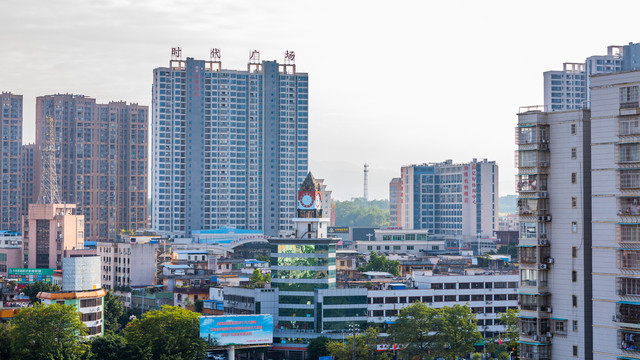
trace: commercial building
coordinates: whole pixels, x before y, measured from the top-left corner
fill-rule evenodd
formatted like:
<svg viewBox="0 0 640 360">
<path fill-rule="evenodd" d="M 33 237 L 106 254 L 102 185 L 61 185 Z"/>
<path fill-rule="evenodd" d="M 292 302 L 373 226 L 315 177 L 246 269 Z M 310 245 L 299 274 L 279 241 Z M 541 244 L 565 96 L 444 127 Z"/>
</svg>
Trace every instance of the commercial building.
<svg viewBox="0 0 640 360">
<path fill-rule="evenodd" d="M 584 62 L 568 62 L 563 64 L 563 70 L 544 71 L 544 99 L 545 111 L 561 111 L 590 108 L 589 104 L 592 99 L 591 88 L 591 76 L 601 74 L 612 73 L 640 69 L 640 43 L 630 43 L 623 46 L 616 45 L 608 46 L 606 55 L 595 55 L 587 57 Z"/>
<path fill-rule="evenodd" d="M 558 112 L 541 112 L 534 108 L 525 108 L 518 115 L 516 162 L 518 166 L 517 187 L 519 192 L 518 209 L 520 220 L 520 239 L 519 243 L 521 331 L 520 359 L 567 359 L 575 356 L 582 359 L 592 359 L 591 280 L 591 186 L 591 114 L 589 110 L 578 110 Z"/>
<path fill-rule="evenodd" d="M 111 102 L 107 104 L 97 104 L 95 99 L 81 95 L 57 94 L 38 97 L 36 101 L 36 160 L 40 157 L 40 150 L 46 139 L 45 132 L 47 117 L 53 117 L 55 130 L 55 142 L 59 193 L 63 202 L 77 205 L 77 213 L 85 217 L 84 232 L 88 241 L 115 241 L 120 229 L 135 230 L 147 227 L 148 119 L 148 107 L 122 102 Z M 35 165 L 34 193 L 40 193 L 40 167 Z"/>
<path fill-rule="evenodd" d="M 119 242 L 97 242 L 97 254 L 101 259 L 101 278 L 104 288 L 109 289 L 155 285 L 157 272 L 157 256 L 159 249 L 159 244 L 157 238 L 149 237 L 139 237 L 133 242 L 129 236 L 124 236 Z"/>
<path fill-rule="evenodd" d="M 104 325 L 103 316 L 104 310 L 103 299 L 106 294 L 105 290 L 101 288 L 100 277 L 100 258 L 96 256 L 78 257 L 65 258 L 63 261 L 63 273 L 62 292 L 42 292 L 38 293 L 38 297 L 44 305 L 61 304 L 74 306 L 80 314 L 81 320 L 88 328 L 87 338 L 98 336 L 104 334 Z"/>
<path fill-rule="evenodd" d="M 373 251 L 379 253 L 401 253 L 419 256 L 435 255 L 444 252 L 446 249 L 445 245 L 446 241 L 440 236 L 429 235 L 429 231 L 420 229 L 416 230 L 390 229 L 376 229 L 374 238 L 370 240 L 362 240 L 356 242 L 355 249 L 361 254 L 368 254 Z"/>
<path fill-rule="evenodd" d="M 367 292 L 368 323 L 391 324 L 396 320 L 400 310 L 416 302 L 421 302 L 435 308 L 467 304 L 475 315 L 481 332 L 484 338 L 497 337 L 508 329 L 499 320 L 500 314 L 506 313 L 507 309 L 516 309 L 518 305 L 518 273 L 488 273 L 482 272 L 465 275 L 435 275 L 430 271 L 415 271 L 411 277 L 411 287 L 401 284 L 391 284 L 387 290 L 371 290 Z"/>
<path fill-rule="evenodd" d="M 472 238 L 492 236 L 498 225 L 498 165 L 492 161 L 473 159 L 471 163 L 455 164 L 450 160 L 439 163 L 403 166 L 401 172 L 401 196 L 391 196 L 390 208 L 399 208 L 399 222 L 403 229 L 426 229 L 435 235 L 452 235 L 467 240 Z"/>
<path fill-rule="evenodd" d="M 152 228 L 164 235 L 174 237 L 189 237 L 193 230 L 217 229 L 223 226 L 262 231 L 268 236 L 291 235 L 293 230 L 290 220 L 296 215 L 296 189 L 306 175 L 308 166 L 308 74 L 297 72 L 295 66 L 289 59 L 284 65 L 274 61 L 259 61 L 259 52 L 253 51 L 247 70 L 224 70 L 214 50 L 211 61 L 173 58 L 168 66 L 153 69 L 153 95 Z"/>
<path fill-rule="evenodd" d="M 45 268 L 62 269 L 62 260 L 66 251 L 84 249 L 84 215 L 76 215 L 76 206 L 72 204 L 30 204 L 28 214 L 23 219 L 23 242 L 24 266 L 30 268 Z"/>
<path fill-rule="evenodd" d="M 0 121 L 2 125 L 0 129 L 1 140 L 0 165 L 2 169 L 2 174 L 0 177 L 2 188 L 0 194 L 0 229 L 17 232 L 21 232 L 22 198 L 22 177 L 21 156 L 23 117 L 23 100 L 22 95 L 17 95 L 7 92 L 2 92 L 0 95 Z"/>
<path fill-rule="evenodd" d="M 0 277 L 8 278 L 8 268 L 18 268 L 23 267 L 22 246 L 22 235 L 18 233 L 6 231 L 0 231 Z"/>
</svg>

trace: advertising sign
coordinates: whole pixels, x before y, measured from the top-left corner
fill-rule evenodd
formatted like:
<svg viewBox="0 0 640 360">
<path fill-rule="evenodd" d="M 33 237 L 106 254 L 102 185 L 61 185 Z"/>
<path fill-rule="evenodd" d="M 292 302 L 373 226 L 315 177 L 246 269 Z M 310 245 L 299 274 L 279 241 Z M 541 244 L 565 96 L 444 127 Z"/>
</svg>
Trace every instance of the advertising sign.
<svg viewBox="0 0 640 360">
<path fill-rule="evenodd" d="M 237 315 L 215 316 L 204 316 L 200 317 L 200 337 L 205 339 L 211 345 L 221 346 L 230 345 L 254 345 L 261 344 L 270 345 L 273 341 L 273 317 L 270 315 L 261 314 L 257 315 Z"/>
<path fill-rule="evenodd" d="M 27 268 L 8 268 L 8 278 L 15 281 L 19 284 L 28 284 L 40 281 L 51 283 L 53 274 L 55 269 L 49 269 Z"/>
</svg>

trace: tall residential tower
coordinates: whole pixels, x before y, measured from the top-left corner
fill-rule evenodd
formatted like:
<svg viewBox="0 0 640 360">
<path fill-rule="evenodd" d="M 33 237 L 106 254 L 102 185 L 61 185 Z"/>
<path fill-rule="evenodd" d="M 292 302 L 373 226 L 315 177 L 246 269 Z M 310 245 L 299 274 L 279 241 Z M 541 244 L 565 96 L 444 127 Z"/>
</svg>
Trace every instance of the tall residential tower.
<svg viewBox="0 0 640 360">
<path fill-rule="evenodd" d="M 22 199 L 22 179 L 21 156 L 23 113 L 23 102 L 22 95 L 15 95 L 11 93 L 3 92 L 0 95 L 0 115 L 1 125 L 0 129 L 1 141 L 0 165 L 2 168 L 2 173 L 0 179 L 2 186 L 0 194 L 0 230 L 21 231 Z"/>
<path fill-rule="evenodd" d="M 152 96 L 153 100 L 152 223 L 154 229 L 164 235 L 180 237 L 189 236 L 193 230 L 216 229 L 225 226 L 246 229 L 263 230 L 268 236 L 289 235 L 294 231 L 290 219 L 296 216 L 296 189 L 306 175 L 308 159 L 308 74 L 297 72 L 290 53 L 285 65 L 273 61 L 260 61 L 258 51 L 252 52 L 247 70 L 222 70 L 218 51 L 213 50 L 211 61 L 174 57 L 167 66 L 154 69 Z"/>
</svg>

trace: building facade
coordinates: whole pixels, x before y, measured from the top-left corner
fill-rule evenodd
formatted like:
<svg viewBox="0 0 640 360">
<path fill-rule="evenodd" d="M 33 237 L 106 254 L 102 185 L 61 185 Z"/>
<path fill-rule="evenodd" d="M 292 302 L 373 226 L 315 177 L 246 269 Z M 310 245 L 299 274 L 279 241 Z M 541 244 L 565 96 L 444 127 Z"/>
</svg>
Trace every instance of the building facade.
<svg viewBox="0 0 640 360">
<path fill-rule="evenodd" d="M 152 241 L 137 242 L 124 241 L 120 242 L 97 242 L 97 254 L 101 259 L 101 277 L 104 289 L 114 289 L 126 287 L 148 286 L 156 284 L 157 266 L 157 254 L 159 250 L 159 246 L 158 241 Z"/>
<path fill-rule="evenodd" d="M 35 204 L 37 200 L 38 194 L 37 189 L 39 189 L 39 184 L 36 185 L 35 180 L 36 172 L 40 174 L 41 164 L 39 154 L 36 149 L 36 145 L 32 143 L 33 144 L 28 144 L 22 145 L 22 179 L 22 215 L 28 214 L 29 204 Z"/>
<path fill-rule="evenodd" d="M 2 174 L 0 178 L 2 182 L 2 188 L 0 194 L 0 229 L 12 231 L 21 231 L 22 199 L 22 175 L 21 156 L 23 117 L 23 100 L 22 95 L 16 95 L 3 91 L 0 95 L 0 120 L 2 124 L 0 128 L 1 142 L 2 150 L 0 154 L 0 165 L 2 168 Z"/>
<path fill-rule="evenodd" d="M 59 192 L 63 202 L 76 205 L 78 214 L 85 216 L 85 233 L 88 241 L 114 241 L 120 230 L 135 230 L 147 227 L 148 205 L 147 201 L 148 157 L 148 107 L 122 102 L 111 102 L 107 104 L 97 104 L 95 99 L 81 95 L 57 94 L 38 97 L 36 101 L 36 151 L 41 148 L 45 140 L 46 119 L 50 116 L 54 118 L 56 153 L 56 164 Z M 34 166 L 34 194 L 40 193 L 40 166 Z"/>
<path fill-rule="evenodd" d="M 31 268 L 51 268 L 61 270 L 65 251 L 84 249 L 84 216 L 76 214 L 75 204 L 30 204 L 28 214 L 24 217 L 23 232 L 23 241 L 24 267 Z"/>
<path fill-rule="evenodd" d="M 518 255 L 520 266 L 520 359 L 566 359 L 571 358 L 592 359 L 591 250 L 591 116 L 590 110 L 578 110 L 558 112 L 542 112 L 532 108 L 526 108 L 518 114 L 516 163 L 518 167 L 516 181 L 519 194 L 518 203 L 518 213 L 520 221 L 520 237 Z"/>
<path fill-rule="evenodd" d="M 21 233 L 5 231 L 0 231 L 0 277 L 8 278 L 8 268 L 19 268 L 23 267 L 22 244 L 22 237 Z"/>
<path fill-rule="evenodd" d="M 168 237 L 189 237 L 192 231 L 214 229 L 224 226 L 263 231 L 267 236 L 290 235 L 293 231 L 290 219 L 295 217 L 297 187 L 306 176 L 308 165 L 308 74 L 296 72 L 293 64 L 280 64 L 275 61 L 259 61 L 259 54 L 254 51 L 247 70 L 223 70 L 219 61 L 208 61 L 191 59 L 170 61 L 169 67 L 154 68 L 152 97 L 153 101 L 152 228 Z"/>
<path fill-rule="evenodd" d="M 389 254 L 394 253 L 398 254 L 400 253 L 421 256 L 433 255 L 441 253 L 446 250 L 446 241 L 441 237 L 428 234 L 428 230 L 378 229 L 377 229 L 374 232 L 375 236 L 371 239 L 358 241 L 356 243 L 356 250 L 361 254 L 369 254 L 373 252 Z"/>
<path fill-rule="evenodd" d="M 402 227 L 401 219 L 402 201 L 402 178 L 393 178 L 389 184 L 389 227 Z"/>
<path fill-rule="evenodd" d="M 451 235 L 466 239 L 492 236 L 498 225 L 498 165 L 491 161 L 474 159 L 471 163 L 455 164 L 450 160 L 440 163 L 404 166 L 401 171 L 401 196 L 390 197 L 390 208 L 399 208 L 399 221 L 403 229 L 426 229 L 435 235 Z M 397 199 L 394 203 L 391 199 Z"/>
<path fill-rule="evenodd" d="M 640 358 L 640 336 L 638 328 L 640 321 L 640 208 L 640 125 L 640 71 L 630 71 L 596 76 L 591 79 L 592 90 L 592 132 L 591 139 L 592 149 L 593 255 L 593 359 L 629 359 Z"/>
</svg>

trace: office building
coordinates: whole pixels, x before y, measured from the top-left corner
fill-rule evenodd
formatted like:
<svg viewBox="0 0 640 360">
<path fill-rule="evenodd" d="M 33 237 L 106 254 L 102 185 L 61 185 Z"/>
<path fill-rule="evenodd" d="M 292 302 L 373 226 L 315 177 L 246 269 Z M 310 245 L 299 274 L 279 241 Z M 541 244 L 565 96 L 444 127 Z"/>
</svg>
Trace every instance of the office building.
<svg viewBox="0 0 640 360">
<path fill-rule="evenodd" d="M 56 163 L 57 181 L 62 202 L 77 205 L 77 214 L 85 216 L 84 232 L 88 241 L 114 241 L 120 230 L 135 230 L 147 227 L 147 185 L 148 107 L 122 102 L 111 102 L 107 104 L 97 104 L 95 99 L 81 95 L 57 94 L 38 97 L 36 101 L 36 151 L 40 152 L 45 139 L 46 117 L 53 116 L 55 131 Z M 36 170 L 34 177 L 34 193 L 40 193 L 40 167 L 34 166 Z"/>
<path fill-rule="evenodd" d="M 390 203 L 390 208 L 399 208 L 399 222 L 403 229 L 427 229 L 433 235 L 451 235 L 467 240 L 479 237 L 491 237 L 498 224 L 498 165 L 492 161 L 474 159 L 471 163 L 455 164 L 450 160 L 440 163 L 403 166 L 401 172 L 401 196 L 389 196 L 396 201 Z"/>
<path fill-rule="evenodd" d="M 41 169 L 41 162 L 35 144 L 34 143 L 22 145 L 22 175 L 21 179 L 22 183 L 22 211 L 21 215 L 27 215 L 29 204 L 34 204 L 37 200 L 39 184 L 35 184 L 35 179 L 36 173 L 40 173 L 39 169 Z"/>
<path fill-rule="evenodd" d="M 0 95 L 0 120 L 2 124 L 0 128 L 1 144 L 2 150 L 0 154 L 0 165 L 2 168 L 2 174 L 0 180 L 2 184 L 2 188 L 0 194 L 0 229 L 12 231 L 21 231 L 22 199 L 22 178 L 21 157 L 23 114 L 23 100 L 22 95 L 17 95 L 7 92 L 2 92 Z"/>
<path fill-rule="evenodd" d="M 520 359 L 566 359 L 574 357 L 590 360 L 592 339 L 591 296 L 591 151 L 590 143 L 591 129 L 591 114 L 589 110 L 578 110 L 558 112 L 542 112 L 534 108 L 524 108 L 518 115 L 516 162 L 518 166 L 517 187 L 519 192 L 518 211 L 520 222 L 519 260 L 521 280 L 520 284 L 521 334 Z"/>
<path fill-rule="evenodd" d="M 28 215 L 24 216 L 23 235 L 24 268 L 51 268 L 61 270 L 66 251 L 73 250 L 79 250 L 84 248 L 84 215 L 76 215 L 76 207 L 72 204 L 29 204 Z"/>
<path fill-rule="evenodd" d="M 570 62 L 564 63 L 562 70 L 547 71 L 543 73 L 544 81 L 544 99 L 545 111 L 561 111 L 590 108 L 591 94 L 591 76 L 595 75 L 640 69 L 640 43 L 630 43 L 621 47 L 617 45 L 607 46 L 607 55 L 594 55 L 587 57 L 585 61 L 576 63 Z"/>
<path fill-rule="evenodd" d="M 152 228 L 167 237 L 189 237 L 192 231 L 216 229 L 224 226 L 252 230 L 262 230 L 267 236 L 290 235 L 293 230 L 290 219 L 296 216 L 296 188 L 307 174 L 308 152 L 308 74 L 298 72 L 292 63 L 279 64 L 275 61 L 259 61 L 259 52 L 253 51 L 247 70 L 224 70 L 218 57 L 211 61 L 173 58 L 168 67 L 154 68 L 152 96 L 153 101 Z"/>
<path fill-rule="evenodd" d="M 446 251 L 446 241 L 442 236 L 428 235 L 428 230 L 380 229 L 374 230 L 374 237 L 371 239 L 356 241 L 355 249 L 361 254 L 366 255 L 372 252 L 388 254 L 406 254 L 419 256 L 435 255 Z"/>
</svg>

